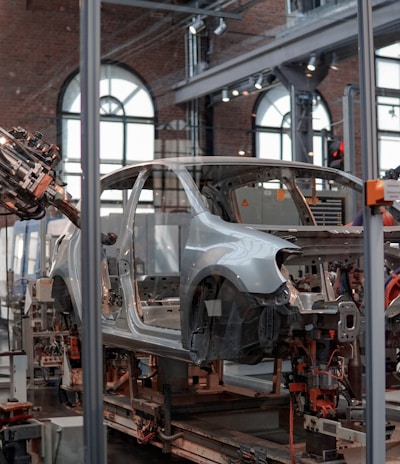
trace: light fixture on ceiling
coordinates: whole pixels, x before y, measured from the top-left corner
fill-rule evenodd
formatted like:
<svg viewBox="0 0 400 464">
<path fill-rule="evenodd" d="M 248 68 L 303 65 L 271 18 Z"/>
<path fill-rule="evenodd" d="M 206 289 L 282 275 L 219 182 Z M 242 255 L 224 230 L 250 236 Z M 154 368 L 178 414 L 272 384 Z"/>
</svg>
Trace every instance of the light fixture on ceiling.
<svg viewBox="0 0 400 464">
<path fill-rule="evenodd" d="M 337 57 L 336 53 L 333 53 L 331 62 L 330 66 L 330 70 L 331 69 L 335 71 L 339 70 L 339 68 L 337 62 Z"/>
<path fill-rule="evenodd" d="M 255 85 L 255 80 L 253 76 L 249 76 L 248 81 L 248 83 L 243 83 L 243 85 L 241 89 L 241 93 L 243 96 L 247 96 L 250 95 L 251 92 L 253 92 Z"/>
<path fill-rule="evenodd" d="M 254 82 L 254 87 L 259 90 L 263 89 L 262 88 L 263 80 L 263 75 L 264 74 L 260 73 L 255 83 Z"/>
<path fill-rule="evenodd" d="M 317 62 L 317 58 L 316 54 L 311 54 L 310 57 L 309 61 L 307 65 L 307 70 L 313 72 L 316 70 Z"/>
<path fill-rule="evenodd" d="M 227 24 L 225 22 L 223 17 L 219 18 L 219 23 L 217 27 L 214 31 L 214 34 L 218 36 L 220 36 L 225 32 L 227 28 Z"/>
<path fill-rule="evenodd" d="M 205 28 L 205 24 L 201 17 L 199 16 L 192 18 L 192 22 L 189 27 L 189 30 L 192 35 L 195 35 L 200 32 Z"/>
<path fill-rule="evenodd" d="M 222 101 L 225 102 L 229 102 L 230 100 L 229 93 L 227 88 L 224 88 L 222 91 Z"/>
<path fill-rule="evenodd" d="M 232 90 L 232 96 L 238 96 L 240 95 L 240 91 L 239 90 L 235 88 L 235 89 Z"/>
</svg>

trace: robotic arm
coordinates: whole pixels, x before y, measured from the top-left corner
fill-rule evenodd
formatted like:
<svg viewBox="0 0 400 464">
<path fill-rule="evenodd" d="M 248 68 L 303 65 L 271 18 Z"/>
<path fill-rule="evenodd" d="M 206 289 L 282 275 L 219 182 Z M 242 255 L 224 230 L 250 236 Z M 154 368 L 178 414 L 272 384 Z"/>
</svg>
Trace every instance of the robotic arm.
<svg viewBox="0 0 400 464">
<path fill-rule="evenodd" d="M 33 219 L 41 219 L 45 214 L 46 207 L 52 205 L 69 218 L 76 226 L 80 228 L 80 211 L 70 203 L 71 195 L 63 188 L 62 183 L 57 177 L 55 169 L 61 159 L 58 147 L 47 143 L 40 132 L 30 133 L 18 126 L 9 131 L 0 128 L 0 205 L 24 220 Z"/>
</svg>

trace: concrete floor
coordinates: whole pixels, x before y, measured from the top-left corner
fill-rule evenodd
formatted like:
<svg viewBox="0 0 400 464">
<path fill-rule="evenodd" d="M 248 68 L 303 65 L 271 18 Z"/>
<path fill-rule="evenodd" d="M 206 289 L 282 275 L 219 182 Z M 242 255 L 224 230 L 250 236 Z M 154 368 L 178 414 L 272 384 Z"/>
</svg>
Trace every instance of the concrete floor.
<svg viewBox="0 0 400 464">
<path fill-rule="evenodd" d="M 142 464 L 168 463 L 181 464 L 189 462 L 178 458 L 164 455 L 160 450 L 152 446 L 139 445 L 134 438 L 113 430 L 108 429 L 106 435 L 106 462 L 112 464 L 125 464 L 129 463 Z M 45 423 L 56 418 L 78 418 L 77 414 L 60 403 L 58 395 L 58 388 L 56 378 L 53 386 L 51 382 L 43 383 L 27 389 L 27 400 L 34 405 L 34 418 Z M 387 455 L 386 464 L 400 464 L 400 390 L 393 390 L 386 393 L 387 416 L 389 421 L 396 426 L 391 440 L 387 444 Z M 10 396 L 10 373 L 8 357 L 0 356 L 0 402 L 7 401 Z M 365 450 L 343 443 L 342 451 L 346 460 L 350 464 L 365 464 Z M 6 351 L 7 335 L 4 328 L 0 327 L 0 351 Z M 31 464 L 39 464 L 43 463 L 34 456 Z M 70 464 L 80 464 L 80 461 L 73 460 Z M 62 464 L 70 463 L 63 460 Z"/>
</svg>

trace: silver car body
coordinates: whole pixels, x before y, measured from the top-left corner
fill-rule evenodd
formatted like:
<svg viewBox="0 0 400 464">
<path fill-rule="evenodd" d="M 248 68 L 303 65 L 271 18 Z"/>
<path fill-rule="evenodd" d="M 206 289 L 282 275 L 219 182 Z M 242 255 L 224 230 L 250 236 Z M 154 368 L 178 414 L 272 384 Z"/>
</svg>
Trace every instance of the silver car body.
<svg viewBox="0 0 400 464">
<path fill-rule="evenodd" d="M 299 163 L 238 157 L 193 157 L 187 158 L 168 158 L 127 166 L 102 178 L 102 231 L 118 234 L 116 245 L 105 246 L 102 266 L 103 300 L 101 311 L 104 342 L 113 346 L 191 361 L 201 365 L 216 359 L 228 359 L 239 362 L 254 363 L 266 356 L 281 355 L 287 338 L 295 327 L 304 326 L 312 309 L 319 306 L 337 313 L 340 325 L 349 309 L 340 309 L 343 296 L 338 293 L 330 276 L 342 265 L 362 266 L 362 228 L 347 226 L 362 205 L 362 182 L 353 176 L 337 170 Z M 54 297 L 60 310 L 68 312 L 79 325 L 84 310 L 82 306 L 80 230 L 71 223 L 60 238 L 56 247 L 51 274 L 54 280 Z M 400 264 L 397 255 L 398 227 L 386 228 L 388 261 L 393 269 Z M 350 340 L 358 334 L 358 328 L 348 327 L 342 335 Z M 350 313 L 357 313 L 355 302 L 350 298 Z"/>
</svg>

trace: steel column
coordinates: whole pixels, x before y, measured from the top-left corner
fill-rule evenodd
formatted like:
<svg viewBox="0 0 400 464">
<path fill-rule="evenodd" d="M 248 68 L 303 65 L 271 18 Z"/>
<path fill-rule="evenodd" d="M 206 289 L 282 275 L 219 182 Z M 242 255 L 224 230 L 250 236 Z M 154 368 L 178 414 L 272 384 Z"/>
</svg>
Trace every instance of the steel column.
<svg viewBox="0 0 400 464">
<path fill-rule="evenodd" d="M 101 290 L 100 265 L 101 261 L 100 238 L 100 210 L 99 151 L 99 88 L 100 66 L 100 10 L 101 2 L 97 0 L 81 0 L 80 23 L 81 107 L 81 159 L 83 176 L 82 181 L 82 228 L 81 232 L 82 288 L 83 341 L 82 346 L 84 433 L 85 464 L 102 464 L 106 462 L 106 444 L 104 438 L 103 413 L 103 377 L 102 332 L 100 315 L 101 301 Z"/>
<path fill-rule="evenodd" d="M 384 274 L 383 222 L 378 208 L 364 206 L 364 245 L 366 262 L 365 271 L 366 349 L 366 403 L 367 435 L 367 464 L 384 463 L 386 459 L 385 440 L 385 336 L 384 315 Z M 372 0 L 358 0 L 358 13 L 360 72 L 361 124 L 363 176 L 364 181 L 378 178 L 378 163 L 377 157 L 375 75 L 372 16 Z"/>
</svg>

